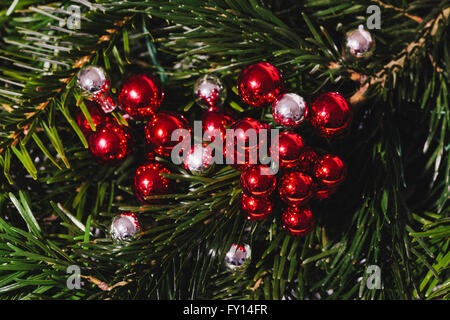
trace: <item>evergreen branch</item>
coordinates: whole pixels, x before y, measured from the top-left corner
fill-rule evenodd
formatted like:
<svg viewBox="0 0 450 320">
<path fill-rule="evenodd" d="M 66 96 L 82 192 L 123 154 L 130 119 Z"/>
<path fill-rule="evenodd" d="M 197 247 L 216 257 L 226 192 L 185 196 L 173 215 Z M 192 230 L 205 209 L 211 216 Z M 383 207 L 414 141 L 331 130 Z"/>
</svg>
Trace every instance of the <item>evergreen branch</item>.
<svg viewBox="0 0 450 320">
<path fill-rule="evenodd" d="M 396 58 L 390 61 L 378 72 L 372 77 L 361 74 L 351 69 L 345 69 L 350 75 L 351 79 L 361 84 L 361 88 L 352 95 L 349 100 L 354 105 L 362 103 L 365 99 L 365 94 L 370 86 L 374 86 L 379 85 L 381 89 L 385 87 L 388 80 L 394 78 L 397 73 L 401 72 L 407 62 L 414 60 L 414 55 L 418 55 L 417 50 L 423 50 L 426 42 L 432 37 L 436 36 L 439 24 L 443 21 L 447 21 L 450 13 L 450 8 L 446 8 L 439 12 L 436 17 L 427 22 L 421 29 L 423 32 L 419 32 L 419 34 L 425 33 L 422 37 L 415 41 L 410 43 L 398 54 Z M 430 60 L 438 73 L 443 70 L 438 66 L 432 56 L 429 55 Z M 332 62 L 329 66 L 330 69 L 339 69 L 343 67 L 338 63 Z"/>
<path fill-rule="evenodd" d="M 279 9 L 274 1 L 182 1 L 101 1 L 95 4 L 77 0 L 92 10 L 83 16 L 83 32 L 73 32 L 61 27 L 47 27 L 47 23 L 59 17 L 57 3 L 30 9 L 37 1 L 0 4 L 0 27 L 8 45 L 0 49 L 3 60 L 0 80 L 5 84 L 0 91 L 2 129 L 0 133 L 0 164 L 10 185 L 1 186 L 0 203 L 0 290 L 5 298 L 138 299 L 367 299 L 448 298 L 448 194 L 450 159 L 447 151 L 449 125 L 446 38 L 447 4 L 430 1 L 423 4 L 423 23 L 417 27 L 412 8 L 404 10 L 382 3 L 388 12 L 383 18 L 388 26 L 378 35 L 381 43 L 390 37 L 399 37 L 391 46 L 383 46 L 373 59 L 363 64 L 350 65 L 351 71 L 336 66 L 342 61 L 333 29 L 337 19 L 350 29 L 356 22 L 354 16 L 363 12 L 368 1 L 345 2 L 312 0 Z M 345 156 L 349 170 L 347 181 L 332 199 L 312 204 L 317 221 L 315 231 L 305 238 L 295 239 L 283 233 L 278 217 L 282 208 L 276 203 L 274 218 L 258 223 L 245 222 L 240 209 L 239 172 L 227 167 L 208 177 L 195 177 L 174 167 L 169 178 L 177 181 L 173 194 L 148 198 L 163 200 L 161 204 L 139 204 L 131 189 L 133 171 L 146 158 L 142 141 L 137 142 L 137 151 L 118 167 L 108 168 L 94 163 L 85 149 L 87 142 L 70 115 L 69 105 L 74 101 L 83 109 L 82 100 L 73 90 L 75 72 L 86 63 L 104 64 L 109 73 L 122 76 L 128 70 L 152 69 L 167 77 L 165 84 L 167 109 L 188 110 L 192 120 L 199 115 L 191 95 L 191 84 L 200 73 L 215 72 L 221 75 L 228 86 L 232 87 L 242 66 L 258 60 L 268 60 L 285 70 L 287 88 L 312 100 L 320 90 L 341 90 L 349 96 L 347 73 L 367 87 L 364 104 L 354 110 L 353 134 L 340 141 L 325 142 L 302 128 L 301 133 L 308 142 Z M 115 245 L 107 235 L 112 216 L 124 209 L 139 213 L 144 231 L 129 243 Z M 224 270 L 223 259 L 231 243 L 249 242 L 253 249 L 251 266 L 244 273 L 234 274 Z M 86 281 L 81 290 L 69 290 L 66 285 L 68 264 L 82 266 L 82 277 Z M 368 265 L 377 265 L 382 269 L 383 285 L 382 290 L 369 290 L 366 285 Z M 252 110 L 241 103 L 235 91 L 231 91 L 226 106 L 253 116 Z M 159 64 L 154 63 L 148 44 L 149 37 L 157 44 Z M 35 43 L 40 36 L 48 36 L 54 43 Z M 272 123 L 269 109 L 257 116 Z M 54 49 L 64 50 L 72 45 L 78 50 L 54 54 Z M 7 11 L 16 19 L 2 19 Z M 292 14 L 302 10 L 304 20 Z M 30 19 L 29 25 L 22 22 L 21 17 Z M 151 15 L 152 28 L 146 25 Z M 99 5 L 104 12 L 94 12 Z M 25 177 L 27 172 L 36 180 Z M 66 118 L 65 126 L 58 122 Z"/>
</svg>

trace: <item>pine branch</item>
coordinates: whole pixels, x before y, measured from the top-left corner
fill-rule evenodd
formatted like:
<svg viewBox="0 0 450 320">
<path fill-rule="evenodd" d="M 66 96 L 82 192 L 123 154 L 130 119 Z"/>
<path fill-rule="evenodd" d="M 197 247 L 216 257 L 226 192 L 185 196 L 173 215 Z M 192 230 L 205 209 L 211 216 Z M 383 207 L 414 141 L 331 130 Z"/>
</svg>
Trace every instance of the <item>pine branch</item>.
<svg viewBox="0 0 450 320">
<path fill-rule="evenodd" d="M 126 298 L 155 299 L 396 299 L 448 297 L 448 195 L 450 159 L 447 151 L 449 119 L 448 100 L 447 8 L 445 3 L 430 1 L 423 3 L 419 24 L 415 6 L 406 10 L 376 1 L 387 10 L 383 15 L 384 28 L 375 34 L 382 44 L 396 38 L 395 43 L 380 47 L 372 60 L 362 64 L 343 64 L 338 37 L 344 30 L 333 30 L 339 20 L 348 29 L 359 23 L 369 1 L 346 2 L 313 0 L 277 10 L 276 1 L 171 1 L 104 1 L 99 3 L 77 2 L 89 9 L 83 16 L 83 29 L 75 32 L 58 26 L 48 27 L 50 21 L 59 21 L 60 3 L 49 2 L 43 7 L 34 2 L 0 5 L 0 25 L 6 44 L 0 48 L 2 58 L 0 100 L 1 105 L 0 162 L 9 185 L 2 185 L 0 231 L 0 291 L 8 298 L 122 299 Z M 110 74 L 122 78 L 128 70 L 151 70 L 163 76 L 167 97 L 165 109 L 189 110 L 191 120 L 200 117 L 189 89 L 199 74 L 213 72 L 221 75 L 228 86 L 233 87 L 241 67 L 257 60 L 270 61 L 285 71 L 287 88 L 312 100 L 320 91 L 341 90 L 348 98 L 354 94 L 353 79 L 368 87 L 364 99 L 356 109 L 352 135 L 340 141 L 330 142 L 319 139 L 305 130 L 300 131 L 307 141 L 344 156 L 349 168 L 347 181 L 333 199 L 312 205 L 318 223 L 313 233 L 303 239 L 294 239 L 282 232 L 276 217 L 257 224 L 246 222 L 239 209 L 239 172 L 226 166 L 210 177 L 196 177 L 159 159 L 171 167 L 177 187 L 173 194 L 151 197 L 163 201 L 159 204 L 140 205 L 131 191 L 133 170 L 146 158 L 142 141 L 137 143 L 137 152 L 116 168 L 106 168 L 94 163 L 85 149 L 87 143 L 71 116 L 73 104 L 83 109 L 82 99 L 73 89 L 75 72 L 86 63 L 103 64 Z M 114 244 L 108 236 L 109 220 L 120 211 L 135 211 L 143 218 L 144 230 L 131 244 Z M 242 241 L 252 243 L 254 261 L 244 274 L 232 274 L 223 268 L 223 258 L 231 244 Z M 366 267 L 372 263 L 381 267 L 384 282 L 381 291 L 366 288 Z M 66 282 L 68 264 L 80 265 L 85 284 L 80 291 L 67 289 Z M 231 89 L 226 106 L 246 114 L 252 112 Z M 257 116 L 271 122 L 270 109 Z M 148 43 L 156 44 L 158 57 Z M 36 42 L 36 38 L 43 36 L 50 40 Z M 5 19 L 7 10 L 12 18 Z"/>
</svg>

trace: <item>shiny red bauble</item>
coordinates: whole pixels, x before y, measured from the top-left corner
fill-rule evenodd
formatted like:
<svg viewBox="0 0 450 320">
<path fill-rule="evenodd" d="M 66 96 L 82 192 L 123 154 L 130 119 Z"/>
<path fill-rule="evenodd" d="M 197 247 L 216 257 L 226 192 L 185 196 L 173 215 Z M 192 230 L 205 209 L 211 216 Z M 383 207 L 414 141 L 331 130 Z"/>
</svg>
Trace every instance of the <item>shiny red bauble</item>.
<svg viewBox="0 0 450 320">
<path fill-rule="evenodd" d="M 314 149 L 306 145 L 303 149 L 301 154 L 298 160 L 298 170 L 306 173 L 311 176 L 313 176 L 313 171 L 314 165 L 317 159 L 317 154 L 314 150 Z"/>
<path fill-rule="evenodd" d="M 134 178 L 134 183 L 133 187 L 136 197 L 142 202 L 153 203 L 160 202 L 157 200 L 146 200 L 145 198 L 150 196 L 167 194 L 171 187 L 171 180 L 163 176 L 162 173 L 170 174 L 171 172 L 160 163 L 151 161 L 146 164 L 141 166 L 137 168 Z"/>
<path fill-rule="evenodd" d="M 270 130 L 269 125 L 262 123 L 255 119 L 251 118 L 243 118 L 233 124 L 232 129 L 231 127 L 233 135 L 227 135 L 225 139 L 224 149 L 223 153 L 227 159 L 226 158 L 226 163 L 241 171 L 248 167 L 249 165 L 258 163 L 258 154 L 259 146 L 266 143 Z M 263 134 L 261 130 L 266 130 L 266 135 Z"/>
<path fill-rule="evenodd" d="M 310 122 L 314 127 L 320 136 L 329 138 L 334 137 L 341 136 L 348 132 L 351 123 L 352 115 L 349 105 L 343 96 L 338 93 L 332 92 L 324 93 L 319 96 L 310 107 L 308 114 L 308 118 Z"/>
<path fill-rule="evenodd" d="M 296 171 L 292 171 L 284 174 L 281 179 L 279 185 L 278 191 L 280 196 L 282 200 L 288 204 L 294 205 L 298 205 L 306 203 L 314 194 L 314 186 L 312 178 L 308 175 L 302 172 Z"/>
<path fill-rule="evenodd" d="M 221 108 L 212 107 L 205 111 L 202 115 L 202 126 L 203 136 L 204 140 L 209 141 L 215 141 L 216 137 L 220 137 L 221 141 L 225 141 L 226 129 L 230 128 L 234 121 L 233 115 L 229 112 Z"/>
<path fill-rule="evenodd" d="M 127 113 L 136 120 L 150 120 L 153 115 L 155 114 L 163 99 L 164 95 L 163 89 L 158 79 L 152 75 L 142 74 L 136 74 L 128 78 L 124 83 L 118 97 L 120 104 L 126 113 Z"/>
<path fill-rule="evenodd" d="M 118 124 L 114 121 L 106 122 L 98 125 L 95 132 L 91 133 L 88 137 L 88 142 L 90 151 L 96 161 L 105 165 L 114 165 L 121 162 L 131 153 L 133 145 L 133 140 L 128 127 Z"/>
<path fill-rule="evenodd" d="M 102 123 L 111 121 L 112 117 L 104 113 L 99 104 L 93 101 L 85 100 L 84 102 L 87 110 L 91 118 L 95 128 Z M 85 136 L 93 132 L 90 126 L 89 122 L 81 110 L 79 110 L 76 116 L 76 121 L 81 130 Z"/>
<path fill-rule="evenodd" d="M 283 81 L 282 76 L 278 69 L 269 63 L 264 62 L 260 62 L 251 65 L 244 69 L 240 75 L 238 81 L 238 91 L 240 96 L 245 103 L 257 107 L 261 107 L 272 102 L 282 93 L 283 87 Z"/>
<path fill-rule="evenodd" d="M 241 201 L 241 211 L 246 215 L 247 219 L 254 221 L 260 221 L 266 218 L 272 214 L 273 210 L 273 203 L 271 199 L 267 197 L 263 198 L 252 197 L 252 196 L 243 193 Z"/>
<path fill-rule="evenodd" d="M 226 144 L 234 144 L 235 149 L 237 146 L 243 147 L 236 150 L 240 151 L 245 151 L 253 149 L 258 149 L 260 145 L 266 143 L 270 128 L 269 124 L 262 123 L 255 119 L 246 117 L 234 123 L 232 127 L 234 134 L 234 138 L 233 140 L 226 136 Z M 266 130 L 266 136 L 262 135 L 262 130 Z"/>
<path fill-rule="evenodd" d="M 258 158 L 258 153 L 256 149 L 251 151 L 237 152 L 236 148 L 231 150 L 230 152 L 224 148 L 223 154 L 225 158 L 226 164 L 228 164 L 232 167 L 240 171 L 244 171 L 251 166 L 257 165 L 259 163 Z"/>
<path fill-rule="evenodd" d="M 282 226 L 284 230 L 293 236 L 305 236 L 311 232 L 315 224 L 313 215 L 309 206 L 289 206 L 283 211 L 282 216 Z"/>
<path fill-rule="evenodd" d="M 262 166 L 251 166 L 244 170 L 242 174 L 240 179 L 242 188 L 245 193 L 255 197 L 266 197 L 270 195 L 274 191 L 276 187 L 276 175 L 263 175 L 261 171 Z"/>
<path fill-rule="evenodd" d="M 314 165 L 314 176 L 318 184 L 324 186 L 328 188 L 335 188 L 342 183 L 345 177 L 346 173 L 346 168 L 344 163 L 338 156 L 330 154 L 322 154 L 324 155 L 319 155 Z"/>
<path fill-rule="evenodd" d="M 296 133 L 288 131 L 280 132 L 278 139 L 278 143 L 276 142 L 271 148 L 271 155 L 277 158 L 274 150 L 278 150 L 278 155 L 279 163 L 280 167 L 285 168 L 290 168 L 294 167 L 299 164 L 300 159 L 301 161 L 301 156 L 305 147 L 304 141 L 302 137 Z"/>
<path fill-rule="evenodd" d="M 146 141 L 153 149 L 156 154 L 163 156 L 169 156 L 173 148 L 180 142 L 189 138 L 191 130 L 187 120 L 180 114 L 169 112 L 160 112 L 154 116 L 152 120 L 146 125 L 145 132 Z M 178 129 L 185 129 L 184 134 L 180 135 L 178 139 L 172 142 L 172 133 Z"/>
</svg>

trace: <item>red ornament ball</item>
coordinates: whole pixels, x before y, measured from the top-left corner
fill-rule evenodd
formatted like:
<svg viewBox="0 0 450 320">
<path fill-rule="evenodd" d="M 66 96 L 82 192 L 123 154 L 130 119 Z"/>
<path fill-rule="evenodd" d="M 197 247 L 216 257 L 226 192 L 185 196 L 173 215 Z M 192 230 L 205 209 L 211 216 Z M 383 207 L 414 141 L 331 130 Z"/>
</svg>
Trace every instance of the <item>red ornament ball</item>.
<svg viewBox="0 0 450 320">
<path fill-rule="evenodd" d="M 146 200 L 145 198 L 149 196 L 167 194 L 170 189 L 171 185 L 171 180 L 162 176 L 161 174 L 164 173 L 170 174 L 171 172 L 161 164 L 157 162 L 148 162 L 148 163 L 137 168 L 134 178 L 134 191 L 137 198 L 142 202 L 153 203 L 160 202 L 157 200 Z"/>
<path fill-rule="evenodd" d="M 226 164 L 228 164 L 232 167 L 240 171 L 245 171 L 248 167 L 259 164 L 257 150 L 239 152 L 235 149 L 230 149 L 230 152 L 224 147 L 223 153 L 225 157 Z M 229 152 L 229 156 L 228 153 Z"/>
<path fill-rule="evenodd" d="M 289 206 L 283 211 L 282 216 L 282 226 L 284 230 L 293 236 L 299 237 L 300 236 L 305 236 L 311 232 L 315 224 L 313 215 L 309 206 Z"/>
<path fill-rule="evenodd" d="M 242 174 L 240 179 L 242 188 L 244 192 L 252 196 L 257 197 L 266 197 L 270 195 L 274 191 L 276 187 L 276 175 L 263 175 L 261 171 L 262 166 L 251 166 L 246 169 Z"/>
<path fill-rule="evenodd" d="M 154 116 L 154 117 L 147 125 L 145 129 L 145 135 L 147 143 L 151 146 L 156 154 L 163 156 L 169 156 L 172 150 L 179 142 L 183 141 L 187 142 L 191 132 L 190 126 L 185 118 L 180 114 L 169 112 L 160 112 Z M 173 131 L 178 129 L 186 129 L 185 134 L 181 135 L 178 140 L 172 141 L 171 137 Z"/>
<path fill-rule="evenodd" d="M 202 115 L 202 128 L 204 140 L 209 141 L 215 141 L 216 137 L 220 137 L 221 141 L 225 141 L 226 129 L 231 127 L 234 121 L 233 115 L 229 112 L 221 108 L 212 107 L 205 111 Z"/>
<path fill-rule="evenodd" d="M 306 173 L 311 176 L 314 176 L 313 171 L 314 165 L 317 159 L 317 155 L 313 148 L 307 146 L 305 147 L 304 147 L 302 152 L 298 160 L 298 170 Z"/>
<path fill-rule="evenodd" d="M 155 114 L 163 99 L 164 95 L 162 86 L 157 78 L 151 75 L 143 74 L 136 74 L 128 78 L 124 83 L 118 97 L 120 104 L 126 113 L 127 113 L 136 120 L 148 120 Z"/>
<path fill-rule="evenodd" d="M 271 103 L 282 93 L 283 87 L 283 81 L 282 76 L 278 69 L 269 63 L 264 62 L 260 62 L 251 65 L 244 69 L 240 75 L 238 81 L 238 90 L 240 96 L 244 102 L 255 107 L 259 107 Z"/>
<path fill-rule="evenodd" d="M 309 199 L 313 196 L 314 186 L 312 178 L 308 175 L 299 171 L 292 171 L 284 174 L 281 179 L 279 185 L 278 191 L 280 196 L 282 200 L 288 204 L 293 205 L 298 205 L 306 203 Z"/>
<path fill-rule="evenodd" d="M 346 168 L 343 162 L 338 156 L 330 154 L 323 154 L 318 157 L 314 165 L 314 176 L 319 185 L 325 186 L 329 188 L 334 188 L 343 182 L 346 174 Z"/>
<path fill-rule="evenodd" d="M 241 171 L 245 169 L 250 164 L 258 164 L 258 152 L 259 146 L 266 143 L 270 127 L 266 124 L 264 124 L 253 118 L 244 118 L 234 123 L 231 129 L 233 129 L 233 136 L 226 136 L 223 154 L 226 156 L 226 163 Z M 267 134 L 263 136 L 261 130 L 267 130 Z"/>
<path fill-rule="evenodd" d="M 94 158 L 100 163 L 106 165 L 114 165 L 123 161 L 132 151 L 132 137 L 128 127 L 118 124 L 114 121 L 99 124 L 95 132 L 91 133 L 88 138 L 89 149 Z"/>
<path fill-rule="evenodd" d="M 320 136 L 330 138 L 344 135 L 348 130 L 351 124 L 352 114 L 349 105 L 343 96 L 335 92 L 328 92 L 320 95 L 311 106 L 308 115 L 309 120 Z"/>
<path fill-rule="evenodd" d="M 302 137 L 296 133 L 288 131 L 279 133 L 278 143 L 275 142 L 271 149 L 272 156 L 279 159 L 279 163 L 280 167 L 285 168 L 290 168 L 294 167 L 299 164 L 303 151 L 305 147 L 304 141 Z M 278 153 L 278 158 L 272 151 L 277 149 Z"/>
<path fill-rule="evenodd" d="M 246 215 L 247 219 L 254 221 L 260 221 L 266 218 L 272 214 L 273 210 L 273 202 L 269 197 L 261 198 L 253 197 L 243 193 L 241 201 L 241 211 Z"/>
<path fill-rule="evenodd" d="M 85 100 L 84 103 L 95 127 L 96 128 L 100 123 L 108 122 L 112 120 L 111 116 L 108 115 L 103 112 L 99 104 L 93 101 Z M 81 130 L 85 136 L 93 132 L 90 126 L 89 122 L 81 110 L 76 114 L 76 121 Z"/>
<path fill-rule="evenodd" d="M 232 128 L 234 132 L 234 139 L 226 139 L 226 143 L 234 146 L 234 148 L 239 146 L 240 148 L 236 149 L 241 152 L 253 149 L 259 149 L 259 146 L 266 143 L 269 132 L 270 126 L 266 124 L 262 123 L 255 119 L 246 117 L 238 121 L 233 124 Z M 267 134 L 265 137 L 261 134 L 261 130 L 265 130 L 263 129 L 267 130 Z"/>
</svg>

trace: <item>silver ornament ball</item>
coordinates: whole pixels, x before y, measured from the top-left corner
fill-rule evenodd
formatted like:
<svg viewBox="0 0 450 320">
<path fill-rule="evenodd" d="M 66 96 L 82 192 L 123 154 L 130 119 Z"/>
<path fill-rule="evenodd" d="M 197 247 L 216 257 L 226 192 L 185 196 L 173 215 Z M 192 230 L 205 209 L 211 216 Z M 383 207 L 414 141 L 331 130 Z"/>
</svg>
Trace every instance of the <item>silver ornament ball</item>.
<svg viewBox="0 0 450 320">
<path fill-rule="evenodd" d="M 184 161 L 184 165 L 185 169 L 189 171 L 194 175 L 206 175 L 212 170 L 214 166 L 212 154 L 212 149 L 206 146 L 199 145 L 195 144 L 185 157 Z"/>
<path fill-rule="evenodd" d="M 277 124 L 288 127 L 296 127 L 302 123 L 306 119 L 307 113 L 307 106 L 306 102 L 304 98 L 294 93 L 286 93 L 277 98 L 274 102 L 272 108 L 272 114 L 274 119 Z"/>
<path fill-rule="evenodd" d="M 105 72 L 102 67 L 94 66 L 90 65 L 83 68 L 78 72 L 77 81 L 78 86 L 86 97 L 91 98 L 105 90 L 105 85 L 108 85 L 108 80 Z"/>
<path fill-rule="evenodd" d="M 226 98 L 226 90 L 221 80 L 217 76 L 210 74 L 202 76 L 198 79 L 194 85 L 193 92 L 195 101 L 199 104 L 202 108 L 207 109 L 211 107 L 218 107 L 222 106 Z"/>
<path fill-rule="evenodd" d="M 134 213 L 124 213 L 115 217 L 112 222 L 110 232 L 112 239 L 117 242 L 128 241 L 132 239 L 136 233 L 140 231 L 139 221 Z"/>
<path fill-rule="evenodd" d="M 375 40 L 369 31 L 365 30 L 363 26 L 359 25 L 358 29 L 347 32 L 345 41 L 346 41 L 345 45 L 345 49 L 346 53 L 351 55 L 351 56 L 359 59 L 366 58 L 370 57 L 372 55 L 375 48 Z"/>
<path fill-rule="evenodd" d="M 249 265 L 251 261 L 251 247 L 247 244 L 239 245 L 234 243 L 226 254 L 225 259 L 225 264 L 227 268 L 231 271 L 242 271 L 246 269 Z"/>
<path fill-rule="evenodd" d="M 83 95 L 87 98 L 95 101 L 100 104 L 101 108 L 106 114 L 115 110 L 117 106 L 111 97 L 109 93 L 109 81 L 107 77 L 106 72 L 101 67 L 95 66 L 90 65 L 83 68 L 78 72 L 77 79 L 77 83 L 78 87 Z"/>
</svg>

